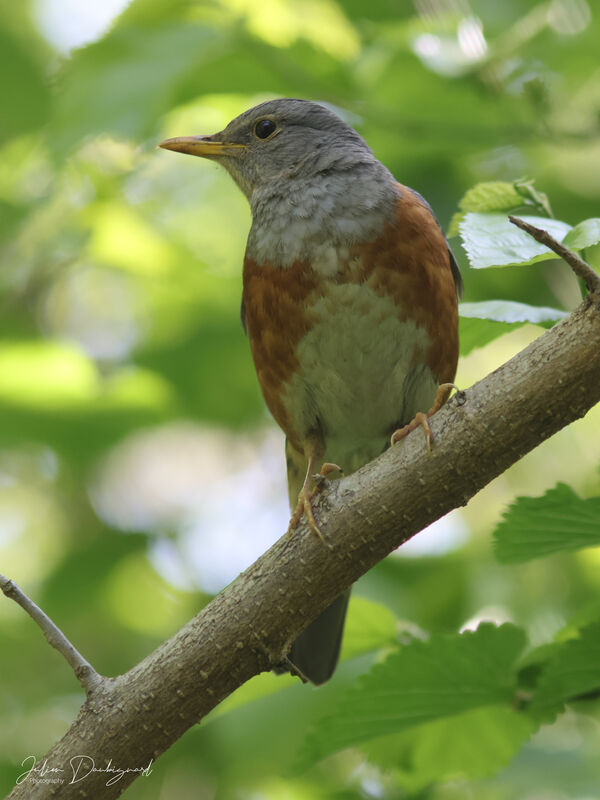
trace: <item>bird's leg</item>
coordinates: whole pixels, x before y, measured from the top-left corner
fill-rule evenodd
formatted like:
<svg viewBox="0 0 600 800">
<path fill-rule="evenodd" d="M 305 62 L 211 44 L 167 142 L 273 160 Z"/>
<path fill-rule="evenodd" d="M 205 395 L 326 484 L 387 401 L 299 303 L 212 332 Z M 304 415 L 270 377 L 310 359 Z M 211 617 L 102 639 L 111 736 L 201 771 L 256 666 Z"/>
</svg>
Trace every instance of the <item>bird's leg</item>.
<svg viewBox="0 0 600 800">
<path fill-rule="evenodd" d="M 318 481 L 315 486 L 311 487 L 316 468 L 324 453 L 324 448 L 320 438 L 315 437 L 310 439 L 305 450 L 308 460 L 308 465 L 304 481 L 298 496 L 297 503 L 289 524 L 287 534 L 290 535 L 296 528 L 303 515 L 305 514 L 311 531 L 320 539 L 322 543 L 329 547 L 328 543 L 316 523 L 311 502 L 313 498 L 322 488 Z M 330 462 L 324 462 L 317 475 L 323 478 L 333 471 L 341 471 L 340 467 Z"/>
<path fill-rule="evenodd" d="M 392 446 L 402 439 L 418 427 L 422 427 L 425 434 L 427 450 L 431 454 L 433 438 L 432 432 L 427 420 L 436 413 L 447 401 L 453 388 L 458 391 L 458 387 L 452 383 L 444 383 L 439 385 L 434 402 L 432 406 L 427 413 L 417 412 L 411 422 L 394 432 L 391 437 L 390 443 Z"/>
</svg>

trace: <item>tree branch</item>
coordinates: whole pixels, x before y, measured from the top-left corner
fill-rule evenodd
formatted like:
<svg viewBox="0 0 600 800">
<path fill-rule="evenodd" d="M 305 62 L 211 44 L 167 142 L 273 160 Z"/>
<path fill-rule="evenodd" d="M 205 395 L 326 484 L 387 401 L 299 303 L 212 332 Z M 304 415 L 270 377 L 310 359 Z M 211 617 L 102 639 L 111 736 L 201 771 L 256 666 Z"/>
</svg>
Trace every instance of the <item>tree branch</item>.
<svg viewBox="0 0 600 800">
<path fill-rule="evenodd" d="M 588 291 L 592 294 L 600 295 L 600 276 L 584 261 L 574 252 L 558 241 L 545 230 L 532 225 L 519 218 L 509 215 L 509 221 L 516 226 L 524 231 L 541 244 L 549 248 L 565 261 L 571 268 L 577 277 L 581 278 L 584 282 Z"/>
<path fill-rule="evenodd" d="M 176 634 L 125 675 L 103 681 L 91 690 L 74 724 L 45 757 L 48 765 L 62 770 L 63 784 L 34 783 L 28 778 L 13 790 L 9 798 L 116 798 L 139 773 L 129 772 L 108 787 L 109 774 L 96 772 L 73 784 L 69 758 L 85 753 L 99 769 L 111 759 L 125 769 L 143 769 L 234 690 L 255 675 L 281 660 L 293 640 L 335 597 L 398 546 L 451 509 L 465 504 L 473 495 L 531 449 L 585 413 L 600 400 L 600 299 L 591 293 L 575 311 L 486 378 L 450 400 L 430 421 L 436 445 L 429 457 L 420 430 L 354 474 L 329 486 L 316 503 L 317 521 L 333 546 L 330 552 L 301 523 L 292 538 L 283 537 Z"/>
<path fill-rule="evenodd" d="M 88 695 L 100 682 L 102 678 L 79 652 L 49 617 L 11 580 L 0 574 L 0 588 L 7 597 L 13 600 L 26 611 L 39 626 L 50 645 L 59 651 L 74 671 L 76 677 Z"/>
</svg>

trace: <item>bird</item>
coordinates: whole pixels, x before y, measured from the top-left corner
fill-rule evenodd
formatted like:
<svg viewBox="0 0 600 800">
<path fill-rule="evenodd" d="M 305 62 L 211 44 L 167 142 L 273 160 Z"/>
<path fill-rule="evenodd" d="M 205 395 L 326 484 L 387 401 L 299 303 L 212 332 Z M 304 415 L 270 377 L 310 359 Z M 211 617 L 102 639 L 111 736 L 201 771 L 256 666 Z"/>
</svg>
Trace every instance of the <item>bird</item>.
<svg viewBox="0 0 600 800">
<path fill-rule="evenodd" d="M 459 267 L 431 207 L 418 192 L 398 182 L 363 139 L 332 106 L 311 100 L 282 98 L 265 101 L 241 113 L 217 134 L 172 137 L 159 143 L 162 148 L 209 159 L 223 166 L 249 201 L 252 219 L 243 262 L 241 314 L 264 401 L 284 434 L 291 517 L 288 533 L 292 533 L 304 515 L 313 534 L 327 544 L 315 519 L 311 503 L 322 482 L 318 475 L 337 478 L 354 472 L 419 426 L 424 429 L 428 449 L 433 441 L 427 419 L 443 405 L 452 390 L 458 359 L 458 300 L 463 288 Z M 350 590 L 345 591 L 297 637 L 275 671 L 289 671 L 318 686 L 329 679 L 337 666 Z"/>
</svg>

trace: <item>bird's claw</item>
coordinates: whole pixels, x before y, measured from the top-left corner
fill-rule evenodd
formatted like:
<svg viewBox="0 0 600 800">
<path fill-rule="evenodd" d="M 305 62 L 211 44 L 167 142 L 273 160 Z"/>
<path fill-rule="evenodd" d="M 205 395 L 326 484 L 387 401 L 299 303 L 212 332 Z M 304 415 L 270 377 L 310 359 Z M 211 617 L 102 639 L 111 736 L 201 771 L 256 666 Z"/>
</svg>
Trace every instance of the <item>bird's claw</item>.
<svg viewBox="0 0 600 800">
<path fill-rule="evenodd" d="M 332 550 L 332 547 L 321 531 L 316 522 L 312 506 L 312 500 L 316 494 L 320 493 L 324 489 L 326 476 L 330 473 L 335 471 L 342 472 L 341 467 L 329 462 L 325 462 L 321 468 L 320 472 L 314 476 L 315 486 L 310 489 L 306 484 L 300 491 L 296 507 L 290 521 L 287 532 L 287 536 L 291 535 L 298 525 L 303 515 L 305 515 L 311 532 L 328 548 Z"/>
<path fill-rule="evenodd" d="M 460 390 L 454 383 L 443 383 L 438 387 L 433 405 L 427 413 L 417 412 L 411 422 L 395 431 L 391 436 L 390 441 L 390 446 L 394 445 L 418 427 L 422 427 L 425 434 L 426 445 L 428 454 L 432 455 L 433 435 L 428 421 L 447 401 L 452 389 Z"/>
<path fill-rule="evenodd" d="M 390 438 L 391 447 L 399 441 L 407 436 L 411 432 L 421 426 L 424 432 L 427 450 L 429 455 L 431 456 L 433 436 L 431 429 L 428 422 L 428 415 L 422 412 L 418 412 L 410 423 L 395 431 Z"/>
</svg>

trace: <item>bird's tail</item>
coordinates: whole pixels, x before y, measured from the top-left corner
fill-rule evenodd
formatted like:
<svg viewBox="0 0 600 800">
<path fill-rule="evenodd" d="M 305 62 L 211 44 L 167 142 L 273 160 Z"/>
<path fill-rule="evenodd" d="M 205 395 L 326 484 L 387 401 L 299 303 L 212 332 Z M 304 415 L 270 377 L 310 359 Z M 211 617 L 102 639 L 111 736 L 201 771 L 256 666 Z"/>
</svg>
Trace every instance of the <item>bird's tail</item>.
<svg viewBox="0 0 600 800">
<path fill-rule="evenodd" d="M 330 678 L 334 671 L 338 661 L 341 646 L 343 631 L 347 608 L 351 590 L 349 589 L 341 595 L 314 620 L 298 637 L 293 643 L 288 658 L 293 665 L 306 678 L 316 685 L 322 684 Z"/>
</svg>

